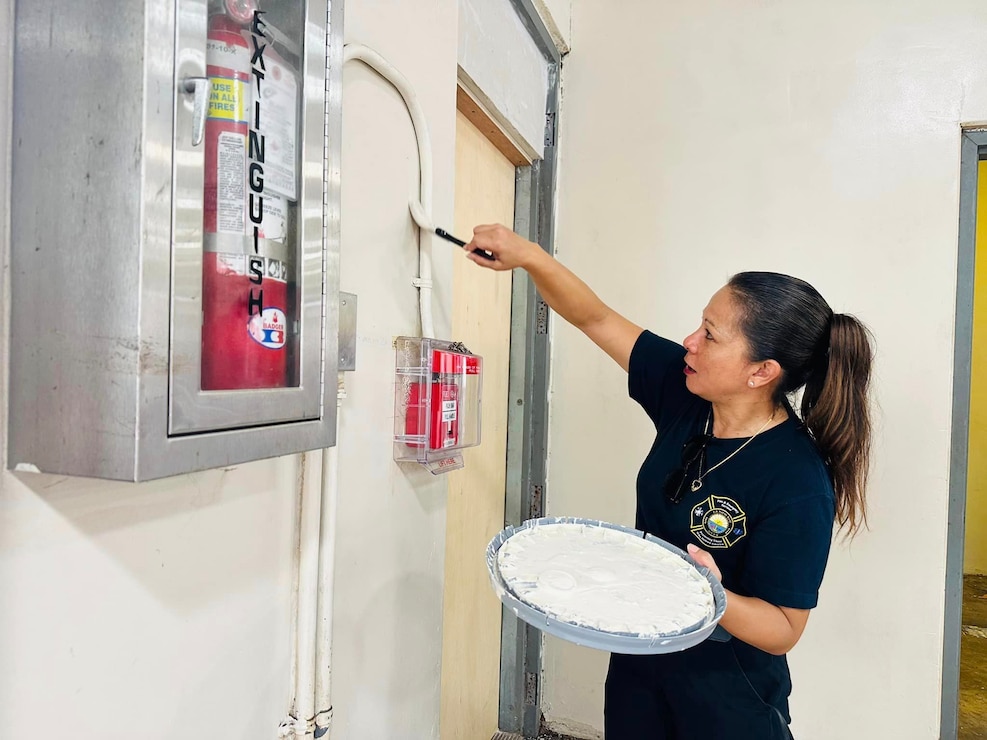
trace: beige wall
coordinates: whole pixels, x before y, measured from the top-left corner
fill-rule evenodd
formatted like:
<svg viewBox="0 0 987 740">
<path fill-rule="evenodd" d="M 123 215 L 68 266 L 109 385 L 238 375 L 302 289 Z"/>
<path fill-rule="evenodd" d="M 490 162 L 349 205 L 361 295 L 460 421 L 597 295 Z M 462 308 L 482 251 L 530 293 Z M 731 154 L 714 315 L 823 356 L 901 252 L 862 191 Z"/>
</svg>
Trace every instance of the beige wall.
<svg viewBox="0 0 987 740">
<path fill-rule="evenodd" d="M 83 740 L 166 740 L 217 737 L 270 740 L 288 710 L 294 498 L 298 459 L 294 456 L 134 486 L 48 476 L 0 473 L 0 738 L 50 737 L 61 727 Z M 392 463 L 393 336 L 418 332 L 416 292 L 410 283 L 417 270 L 417 241 L 406 206 L 417 181 L 418 164 L 411 124 L 395 91 L 356 63 L 345 71 L 343 141 L 342 288 L 360 296 L 358 371 L 349 376 L 339 439 L 340 485 L 334 655 L 335 740 L 414 740 L 437 738 L 446 481 Z M 448 224 L 452 219 L 457 28 L 456 0 L 417 3 L 347 0 L 346 39 L 370 44 L 396 65 L 415 86 L 429 122 L 434 155 L 436 221 Z M 436 330 L 448 331 L 452 251 L 436 244 Z M 0 343 L 4 374 L 10 350 L 5 333 Z"/>
<path fill-rule="evenodd" d="M 333 659 L 334 740 L 438 738 L 446 481 L 419 468 L 392 463 L 394 336 L 418 334 L 417 295 L 410 282 L 417 273 L 417 235 L 407 209 L 409 194 L 417 193 L 418 163 L 414 132 L 398 93 L 363 65 L 353 62 L 344 73 L 341 289 L 359 295 L 357 371 L 348 376 L 339 447 L 340 483 Z M 427 119 L 433 150 L 434 222 L 452 223 L 455 151 L 457 20 L 456 0 L 411 4 L 372 0 L 349 1 L 346 6 L 346 40 L 370 45 L 401 71 L 414 87 Z M 443 338 L 449 332 L 452 248 L 434 241 L 435 331 Z"/>
<path fill-rule="evenodd" d="M 987 120 L 987 7 L 963 0 L 934 3 L 843 2 L 603 2 L 573 0 L 571 49 L 564 73 L 558 254 L 620 311 L 677 340 L 693 328 L 708 297 L 733 271 L 770 268 L 802 276 L 816 285 L 838 311 L 855 311 L 877 336 L 876 399 L 879 408 L 876 464 L 870 494 L 871 531 L 834 548 L 819 607 L 791 658 L 796 736 L 809 740 L 937 737 L 939 720 L 960 123 Z M 634 477 L 654 435 L 650 423 L 626 397 L 624 375 L 580 336 L 555 322 L 548 512 L 632 523 Z M 600 728 L 605 655 L 547 641 L 545 707 L 549 719 Z"/>
</svg>

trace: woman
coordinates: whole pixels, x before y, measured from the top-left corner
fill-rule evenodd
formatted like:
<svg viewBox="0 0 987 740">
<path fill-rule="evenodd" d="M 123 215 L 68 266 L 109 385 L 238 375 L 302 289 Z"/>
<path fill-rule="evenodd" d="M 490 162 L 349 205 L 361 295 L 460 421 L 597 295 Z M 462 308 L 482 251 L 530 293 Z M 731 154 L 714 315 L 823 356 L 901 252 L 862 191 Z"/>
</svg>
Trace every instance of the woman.
<svg viewBox="0 0 987 740">
<path fill-rule="evenodd" d="M 865 521 L 864 494 L 871 445 L 867 393 L 872 355 L 868 332 L 854 317 L 834 313 L 814 288 L 801 280 L 773 273 L 740 273 L 713 295 L 704 311 L 699 328 L 678 345 L 642 329 L 605 305 L 581 280 L 537 246 L 500 225 L 478 226 L 467 249 L 470 260 L 492 270 L 526 269 L 549 307 L 582 331 L 629 373 L 629 392 L 654 421 L 658 435 L 638 475 L 636 527 L 680 546 L 719 577 L 727 591 L 727 608 L 712 639 L 680 653 L 650 656 L 612 655 L 605 690 L 605 735 L 608 740 L 782 740 L 790 737 L 788 703 L 791 683 L 785 654 L 796 644 L 816 603 L 833 533 L 834 518 L 852 534 Z M 787 397 L 803 388 L 799 415 L 794 411 Z M 475 248 L 488 251 L 493 261 L 471 253 Z"/>
</svg>

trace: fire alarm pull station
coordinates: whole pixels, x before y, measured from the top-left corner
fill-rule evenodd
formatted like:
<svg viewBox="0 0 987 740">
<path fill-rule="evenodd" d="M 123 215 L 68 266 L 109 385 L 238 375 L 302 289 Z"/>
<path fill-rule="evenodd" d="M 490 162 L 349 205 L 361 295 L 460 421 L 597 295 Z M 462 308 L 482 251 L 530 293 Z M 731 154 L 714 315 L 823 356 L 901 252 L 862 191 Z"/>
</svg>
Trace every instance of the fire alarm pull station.
<svg viewBox="0 0 987 740">
<path fill-rule="evenodd" d="M 11 216 L 12 297 L 8 463 L 14 469 L 125 480 L 145 480 L 334 445 L 340 316 L 338 250 L 343 2 L 335 0 L 99 0 L 88 3 L 34 0 L 18 4 L 14 29 Z M 113 85 L 106 85 L 107 50 L 112 50 Z M 71 90 L 69 98 L 51 96 L 51 89 Z"/>
<path fill-rule="evenodd" d="M 419 462 L 435 475 L 464 467 L 462 449 L 480 444 L 482 357 L 471 353 L 461 344 L 431 338 L 398 337 L 396 341 L 395 424 L 394 457 L 397 462 Z"/>
</svg>

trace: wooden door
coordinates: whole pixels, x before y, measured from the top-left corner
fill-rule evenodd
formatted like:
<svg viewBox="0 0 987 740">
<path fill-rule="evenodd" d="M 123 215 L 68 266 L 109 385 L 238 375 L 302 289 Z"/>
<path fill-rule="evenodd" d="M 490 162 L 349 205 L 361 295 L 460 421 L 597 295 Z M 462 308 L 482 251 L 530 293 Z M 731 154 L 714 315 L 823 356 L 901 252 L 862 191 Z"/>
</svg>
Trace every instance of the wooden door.
<svg viewBox="0 0 987 740">
<path fill-rule="evenodd" d="M 458 253 L 454 259 L 452 337 L 483 357 L 482 414 L 481 445 L 465 451 L 465 469 L 449 473 L 444 589 L 440 736 L 446 740 L 488 739 L 498 730 L 501 606 L 489 583 L 484 555 L 487 544 L 504 526 L 508 392 L 512 275 L 478 268 Z M 457 113 L 456 147 L 455 233 L 468 241 L 474 225 L 485 223 L 514 224 L 515 166 L 461 111 Z"/>
</svg>

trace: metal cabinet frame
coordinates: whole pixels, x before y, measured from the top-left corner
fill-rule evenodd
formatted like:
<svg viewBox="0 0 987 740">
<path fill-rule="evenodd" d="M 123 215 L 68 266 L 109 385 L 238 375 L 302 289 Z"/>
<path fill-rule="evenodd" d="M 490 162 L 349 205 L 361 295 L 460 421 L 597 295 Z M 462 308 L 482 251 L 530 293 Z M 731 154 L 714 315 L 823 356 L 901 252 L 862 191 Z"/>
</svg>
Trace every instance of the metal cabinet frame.
<svg viewBox="0 0 987 740">
<path fill-rule="evenodd" d="M 185 238 L 201 223 L 201 201 L 175 190 L 176 174 L 201 166 L 201 154 L 173 144 L 190 120 L 182 78 L 204 75 L 204 49 L 180 48 L 188 24 L 205 29 L 206 0 L 120 3 L 108 0 L 79 3 L 31 0 L 15 7 L 11 187 L 11 287 L 8 467 L 119 480 L 144 480 L 329 446 L 335 443 L 338 313 L 342 26 L 342 0 L 305 2 L 304 118 L 300 135 L 314 155 L 301 162 L 299 214 L 305 252 L 300 259 L 301 319 L 312 343 L 302 350 L 299 388 L 201 393 L 198 389 L 198 325 L 183 340 L 169 320 L 174 306 L 181 322 L 196 322 L 202 244 Z"/>
</svg>

